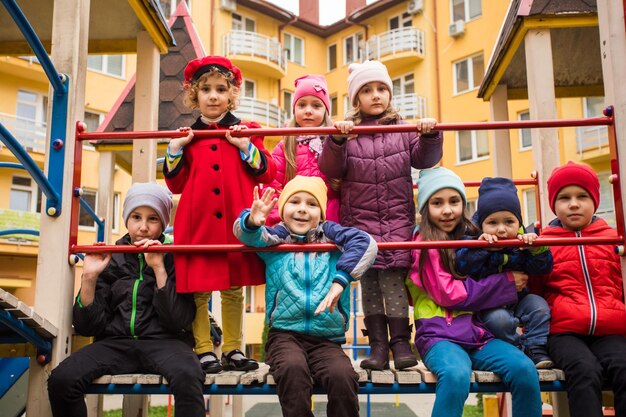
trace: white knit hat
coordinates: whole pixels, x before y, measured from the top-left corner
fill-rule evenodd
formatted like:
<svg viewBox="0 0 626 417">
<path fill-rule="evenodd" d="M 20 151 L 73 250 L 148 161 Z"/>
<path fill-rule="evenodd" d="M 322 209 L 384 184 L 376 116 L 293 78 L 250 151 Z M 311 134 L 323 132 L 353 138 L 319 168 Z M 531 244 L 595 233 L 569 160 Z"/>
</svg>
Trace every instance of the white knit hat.
<svg viewBox="0 0 626 417">
<path fill-rule="evenodd" d="M 354 106 L 359 90 L 366 84 L 370 82 L 379 82 L 385 84 L 388 88 L 390 92 L 390 98 L 392 97 L 393 91 L 392 81 L 385 65 L 379 61 L 371 60 L 367 60 L 361 64 L 357 63 L 352 63 L 348 69 L 349 73 L 348 80 L 348 92 L 350 103 Z"/>
<path fill-rule="evenodd" d="M 152 208 L 158 215 L 162 223 L 163 229 L 165 229 L 169 223 L 171 210 L 173 205 L 171 192 L 165 188 L 153 182 L 145 183 L 134 183 L 128 190 L 123 206 L 123 219 L 126 226 L 131 213 L 138 207 L 145 206 Z"/>
</svg>

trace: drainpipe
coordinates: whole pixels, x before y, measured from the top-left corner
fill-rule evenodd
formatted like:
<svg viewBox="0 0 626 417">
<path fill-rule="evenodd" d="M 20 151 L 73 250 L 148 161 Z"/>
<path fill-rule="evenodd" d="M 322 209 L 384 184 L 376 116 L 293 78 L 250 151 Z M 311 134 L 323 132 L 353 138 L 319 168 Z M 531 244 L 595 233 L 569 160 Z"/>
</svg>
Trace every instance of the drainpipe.
<svg viewBox="0 0 626 417">
<path fill-rule="evenodd" d="M 210 38 L 209 51 L 209 55 L 212 56 L 214 55 L 214 47 L 215 27 L 214 16 L 215 0 L 211 0 L 210 3 L 210 16 L 209 16 L 211 24 L 210 25 Z"/>
<path fill-rule="evenodd" d="M 439 122 L 441 122 L 441 98 L 439 62 L 438 36 L 437 19 L 437 3 L 436 1 L 432 3 L 434 8 L 433 12 L 434 16 L 433 18 L 434 24 L 434 38 L 435 60 L 435 65 L 436 87 L 437 110 L 436 117 Z"/>
<path fill-rule="evenodd" d="M 356 22 L 352 20 L 350 16 L 345 16 L 344 18 L 344 22 L 350 24 L 357 25 L 363 27 L 365 32 L 364 39 L 365 43 L 368 39 L 368 25 Z"/>
</svg>

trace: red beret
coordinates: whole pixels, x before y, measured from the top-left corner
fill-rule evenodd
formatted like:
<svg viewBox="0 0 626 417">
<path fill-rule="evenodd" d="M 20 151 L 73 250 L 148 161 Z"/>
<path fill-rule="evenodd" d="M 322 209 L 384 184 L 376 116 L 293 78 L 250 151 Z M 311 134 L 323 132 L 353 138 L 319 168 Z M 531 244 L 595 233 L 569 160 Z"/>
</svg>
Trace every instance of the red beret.
<svg viewBox="0 0 626 417">
<path fill-rule="evenodd" d="M 547 181 L 549 204 L 554 213 L 554 203 L 559 191 L 565 187 L 572 185 L 578 186 L 586 190 L 590 195 L 594 203 L 595 209 L 597 210 L 600 198 L 600 185 L 597 175 L 592 168 L 584 164 L 580 164 L 570 161 L 562 166 L 555 168 Z"/>
<path fill-rule="evenodd" d="M 205 56 L 207 57 L 198 58 L 191 61 L 187 64 L 184 73 L 185 83 L 189 84 L 197 80 L 201 75 L 214 69 L 229 78 L 231 73 L 233 77 L 233 84 L 238 87 L 241 85 L 242 80 L 241 71 L 227 58 L 220 56 Z"/>
</svg>

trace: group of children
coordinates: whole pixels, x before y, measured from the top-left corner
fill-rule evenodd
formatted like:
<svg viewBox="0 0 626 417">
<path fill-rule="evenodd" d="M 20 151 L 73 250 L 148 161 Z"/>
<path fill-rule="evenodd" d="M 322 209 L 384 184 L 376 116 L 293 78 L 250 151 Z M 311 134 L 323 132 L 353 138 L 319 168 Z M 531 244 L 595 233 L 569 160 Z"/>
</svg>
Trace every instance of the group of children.
<svg viewBox="0 0 626 417">
<path fill-rule="evenodd" d="M 295 80 L 291 127 L 335 126 L 340 133 L 326 137 L 311 134 L 286 136 L 269 155 L 260 136 L 243 137 L 240 132 L 260 126 L 254 122 L 244 123 L 234 115 L 242 79 L 239 69 L 224 57 L 210 56 L 191 61 L 184 71 L 188 105 L 202 114 L 193 126 L 180 129 L 187 135 L 170 141 L 163 170 L 168 189 L 181 196 L 174 222 L 176 244 L 218 244 L 242 242 L 258 248 L 285 243 L 336 243 L 339 252 L 271 252 L 103 254 L 86 254 L 80 290 L 73 309 L 76 332 L 95 337 L 94 343 L 73 354 L 54 369 L 47 383 L 54 416 L 86 416 L 83 394 L 89 382 L 104 374 L 151 372 L 165 375 L 175 397 L 176 415 L 203 416 L 202 387 L 203 373 L 258 369 L 258 362 L 242 353 L 243 286 L 266 284 L 266 320 L 269 326 L 265 358 L 275 379 L 283 416 L 310 416 L 313 385 L 320 384 L 329 394 L 328 416 L 359 416 L 358 378 L 342 347 L 350 318 L 349 285 L 360 278 L 364 319 L 371 354 L 360 363 L 365 369 L 388 370 L 390 350 L 396 370 L 417 365 L 410 341 L 409 303 L 414 305 L 415 345 L 421 358 L 438 379 L 433 416 L 461 416 L 473 368 L 496 372 L 513 392 L 513 416 L 542 416 L 537 368 L 556 366 L 565 370 L 572 416 L 601 416 L 601 389 L 607 378 L 613 388 L 617 415 L 626 416 L 626 319 L 619 258 L 608 245 L 548 247 L 534 245 L 537 235 L 524 230 L 516 186 L 506 178 L 485 178 L 481 184 L 475 218 L 466 217 L 465 185 L 453 171 L 435 166 L 442 157 L 442 138 L 434 119 L 418 119 L 416 131 L 351 135 L 352 127 L 406 124 L 392 105 L 393 84 L 385 66 L 376 60 L 349 65 L 348 90 L 351 108 L 344 121 L 331 122 L 328 87 L 322 75 L 308 75 Z M 547 236 L 616 236 L 616 232 L 594 214 L 600 201 L 597 175 L 586 165 L 570 163 L 555 170 L 548 181 L 550 205 L 557 217 L 541 234 Z M 125 199 L 123 215 L 129 233 L 116 244 L 143 247 L 168 243 L 164 233 L 172 205 L 170 192 L 155 184 L 133 184 Z M 520 248 L 377 250 L 376 243 L 411 241 L 519 239 Z M 207 303 L 213 291 L 221 291 L 224 340 L 222 358 L 217 358 L 211 340 Z M 194 139 L 194 130 L 228 129 L 225 138 Z M 421 220 L 416 228 L 411 168 L 420 169 L 416 207 Z"/>
</svg>

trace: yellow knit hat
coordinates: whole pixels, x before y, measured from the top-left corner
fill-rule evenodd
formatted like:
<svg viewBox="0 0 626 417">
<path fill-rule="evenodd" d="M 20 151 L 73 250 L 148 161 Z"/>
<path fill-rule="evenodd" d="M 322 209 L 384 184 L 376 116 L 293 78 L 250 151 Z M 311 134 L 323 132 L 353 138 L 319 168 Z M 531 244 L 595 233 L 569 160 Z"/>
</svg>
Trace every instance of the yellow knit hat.
<svg viewBox="0 0 626 417">
<path fill-rule="evenodd" d="M 278 199 L 278 208 L 281 219 L 283 218 L 283 207 L 290 197 L 295 194 L 302 191 L 306 192 L 314 196 L 320 205 L 321 213 L 321 220 L 324 221 L 326 217 L 327 199 L 327 188 L 323 180 L 319 177 L 309 177 L 298 175 L 285 185 Z"/>
</svg>

